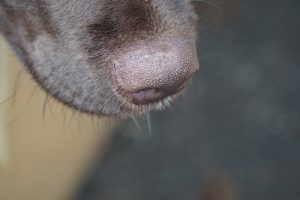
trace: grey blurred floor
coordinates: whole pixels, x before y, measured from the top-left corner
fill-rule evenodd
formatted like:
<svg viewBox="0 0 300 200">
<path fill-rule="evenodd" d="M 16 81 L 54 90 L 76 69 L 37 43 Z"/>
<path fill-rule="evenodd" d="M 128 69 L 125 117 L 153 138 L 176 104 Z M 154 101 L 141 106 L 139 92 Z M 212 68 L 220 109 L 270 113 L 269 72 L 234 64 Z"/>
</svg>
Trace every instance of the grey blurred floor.
<svg viewBox="0 0 300 200">
<path fill-rule="evenodd" d="M 228 17 L 222 21 L 209 16 L 208 20 L 202 19 L 200 29 L 199 55 L 201 62 L 201 69 L 186 97 L 179 101 L 173 109 L 151 115 L 153 133 L 148 135 L 146 126 L 141 132 L 136 128 L 131 120 L 126 121 L 115 130 L 115 135 L 112 145 L 103 161 L 98 163 L 85 182 L 79 195 L 79 200 L 180 200 L 227 200 L 231 199 L 252 200 L 300 200 L 300 4 L 300 0 L 239 0 L 227 7 L 225 6 L 230 3 L 225 0 L 220 11 L 211 5 L 213 12 Z"/>
</svg>

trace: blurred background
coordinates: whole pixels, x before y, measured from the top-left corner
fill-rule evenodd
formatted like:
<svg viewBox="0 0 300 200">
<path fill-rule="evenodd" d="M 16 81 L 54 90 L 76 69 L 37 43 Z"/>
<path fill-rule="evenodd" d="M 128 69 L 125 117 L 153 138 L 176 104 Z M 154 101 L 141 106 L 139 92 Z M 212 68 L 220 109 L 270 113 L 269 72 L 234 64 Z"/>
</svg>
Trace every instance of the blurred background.
<svg viewBox="0 0 300 200">
<path fill-rule="evenodd" d="M 81 114 L 63 106 L 50 97 L 43 91 L 39 87 L 27 72 L 23 68 L 3 38 L 0 38 L 0 200 L 58 200 L 73 199 L 73 195 L 77 191 L 94 161 L 95 156 L 100 157 L 106 148 L 110 137 L 108 135 L 112 122 L 102 119 L 98 119 Z"/>
<path fill-rule="evenodd" d="M 11 67 L 19 64 L 9 52 L 7 45 L 2 45 L 1 54 L 1 77 L 0 94 L 1 100 L 17 90 L 16 97 L 0 105 L 0 200 L 39 199 L 60 200 L 64 199 L 87 200 L 184 200 L 279 200 L 283 199 L 296 200 L 300 199 L 300 21 L 300 0 L 225 0 L 221 1 L 199 1 L 194 4 L 200 17 L 198 46 L 200 62 L 200 70 L 186 96 L 169 110 L 150 114 L 151 123 L 145 118 L 124 121 L 113 128 L 106 119 L 96 119 L 80 115 L 58 105 L 39 90 L 34 94 L 35 84 L 23 77 L 17 87 L 12 88 L 13 83 L 19 76 L 20 67 Z M 30 82 L 29 86 L 23 87 L 26 82 Z"/>
</svg>

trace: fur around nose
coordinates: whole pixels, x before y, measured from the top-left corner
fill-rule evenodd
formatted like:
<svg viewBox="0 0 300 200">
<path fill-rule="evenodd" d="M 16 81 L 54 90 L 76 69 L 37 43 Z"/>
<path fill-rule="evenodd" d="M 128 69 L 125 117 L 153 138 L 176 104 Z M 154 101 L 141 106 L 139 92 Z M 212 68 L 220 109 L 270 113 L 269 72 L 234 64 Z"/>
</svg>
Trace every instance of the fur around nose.
<svg viewBox="0 0 300 200">
<path fill-rule="evenodd" d="M 176 38 L 167 38 L 145 42 L 141 42 L 126 49 L 114 62 L 114 76 L 117 88 L 123 94 L 131 101 L 135 104 L 147 104 L 161 100 L 170 95 L 177 93 L 183 88 L 182 86 L 199 68 L 197 55 L 196 52 L 196 47 L 193 40 L 181 37 Z"/>
</svg>

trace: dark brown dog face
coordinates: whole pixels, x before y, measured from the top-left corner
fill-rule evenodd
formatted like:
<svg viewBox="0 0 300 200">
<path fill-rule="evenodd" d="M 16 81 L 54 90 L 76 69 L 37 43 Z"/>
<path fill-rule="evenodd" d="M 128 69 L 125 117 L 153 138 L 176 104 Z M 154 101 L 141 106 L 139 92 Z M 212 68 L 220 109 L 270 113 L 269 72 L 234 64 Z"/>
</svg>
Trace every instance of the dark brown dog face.
<svg viewBox="0 0 300 200">
<path fill-rule="evenodd" d="M 179 94 L 198 67 L 198 62 L 195 43 L 196 37 L 195 28 L 196 18 L 190 0 L 0 0 L 0 28 L 2 33 L 9 41 L 29 71 L 44 89 L 51 95 L 70 106 L 82 111 L 100 115 L 123 117 L 139 114 L 155 109 L 161 109 L 170 104 L 174 98 Z"/>
</svg>

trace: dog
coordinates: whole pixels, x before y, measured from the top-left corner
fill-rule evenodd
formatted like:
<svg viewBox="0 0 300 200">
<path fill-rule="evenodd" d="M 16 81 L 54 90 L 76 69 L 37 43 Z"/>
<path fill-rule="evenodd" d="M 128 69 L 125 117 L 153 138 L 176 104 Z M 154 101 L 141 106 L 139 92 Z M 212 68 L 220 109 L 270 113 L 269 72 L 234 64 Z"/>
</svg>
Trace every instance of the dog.
<svg viewBox="0 0 300 200">
<path fill-rule="evenodd" d="M 197 35 L 196 31 L 197 17 L 194 11 L 191 0 L 37 0 L 0 0 L 0 31 L 10 44 L 30 74 L 48 94 L 76 110 L 100 116 L 112 116 L 120 118 L 144 114 L 153 110 L 160 110 L 172 104 L 174 100 L 182 93 L 199 67 L 196 46 Z"/>
</svg>

